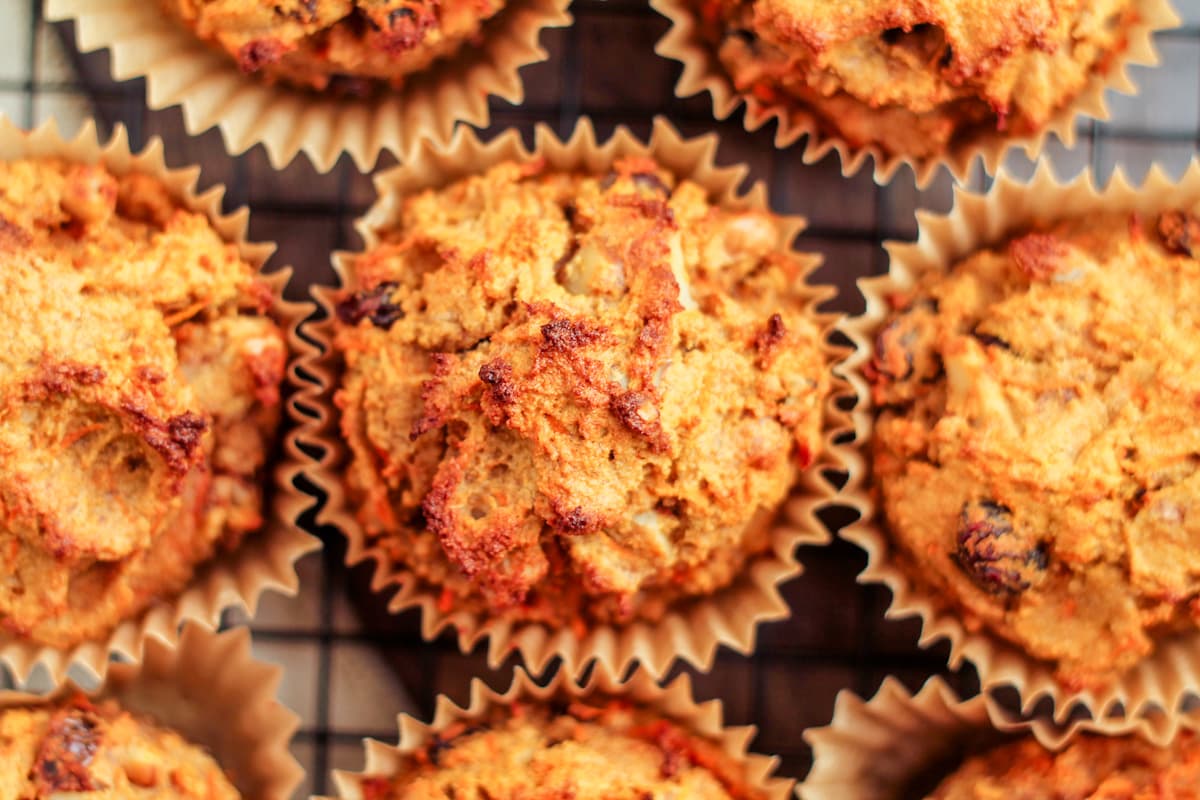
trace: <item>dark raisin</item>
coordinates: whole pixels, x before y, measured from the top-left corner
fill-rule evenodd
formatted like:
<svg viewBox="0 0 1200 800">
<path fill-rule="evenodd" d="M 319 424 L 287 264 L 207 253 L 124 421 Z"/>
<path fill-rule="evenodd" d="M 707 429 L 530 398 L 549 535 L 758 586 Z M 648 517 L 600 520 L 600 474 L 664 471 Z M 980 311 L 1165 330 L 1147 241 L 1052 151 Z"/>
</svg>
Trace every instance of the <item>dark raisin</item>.
<svg viewBox="0 0 1200 800">
<path fill-rule="evenodd" d="M 88 792 L 107 787 L 100 786 L 93 780 L 90 766 L 99 744 L 100 735 L 97 720 L 88 712 L 77 709 L 65 709 L 55 713 L 39 746 L 31 775 L 40 796 L 49 796 L 67 792 Z"/>
<path fill-rule="evenodd" d="M 637 173 L 633 175 L 634 184 L 638 187 L 654 192 L 660 192 L 665 195 L 670 195 L 670 190 L 666 185 L 656 174 L 650 173 Z"/>
<path fill-rule="evenodd" d="M 985 346 L 992 346 L 1007 350 L 1011 350 L 1011 346 L 1009 342 L 998 336 L 975 329 L 970 333 L 973 337 Z"/>
<path fill-rule="evenodd" d="M 949 45 L 947 45 L 939 61 L 939 67 L 944 69 L 949 67 L 953 60 L 953 48 Z"/>
<path fill-rule="evenodd" d="M 600 187 L 602 191 L 606 191 L 614 185 L 618 177 L 618 173 L 610 170 L 600 182 Z"/>
<path fill-rule="evenodd" d="M 414 17 L 415 13 L 411 8 L 405 7 L 401 7 L 390 12 L 388 19 L 390 25 L 394 27 L 401 21 L 405 19 L 410 19 Z"/>
<path fill-rule="evenodd" d="M 364 319 L 369 319 L 372 324 L 379 328 L 386 330 L 405 315 L 399 305 L 391 303 L 389 299 L 392 292 L 399 285 L 394 282 L 384 282 L 372 288 L 355 293 L 342 300 L 336 307 L 337 316 L 343 322 L 349 325 L 355 325 Z"/>
<path fill-rule="evenodd" d="M 917 334 L 908 324 L 910 319 L 906 316 L 901 316 L 888 323 L 879 333 L 876 340 L 876 350 L 872 363 L 877 374 L 899 381 L 908 379 L 914 373 L 914 357 L 912 349 Z"/>
<path fill-rule="evenodd" d="M 1030 537 L 1014 527 L 1011 509 L 998 503 L 984 500 L 964 503 L 961 513 L 957 541 L 956 560 L 961 569 L 983 590 L 993 594 L 1015 594 L 1031 587 L 1041 576 L 1047 567 L 1047 557 L 1044 544 L 1033 541 Z"/>
<path fill-rule="evenodd" d="M 1159 215 L 1157 226 L 1158 232 L 1166 249 L 1172 253 L 1182 255 L 1189 255 L 1195 258 L 1200 258 L 1200 218 L 1190 212 L 1180 211 L 1167 211 Z"/>
</svg>

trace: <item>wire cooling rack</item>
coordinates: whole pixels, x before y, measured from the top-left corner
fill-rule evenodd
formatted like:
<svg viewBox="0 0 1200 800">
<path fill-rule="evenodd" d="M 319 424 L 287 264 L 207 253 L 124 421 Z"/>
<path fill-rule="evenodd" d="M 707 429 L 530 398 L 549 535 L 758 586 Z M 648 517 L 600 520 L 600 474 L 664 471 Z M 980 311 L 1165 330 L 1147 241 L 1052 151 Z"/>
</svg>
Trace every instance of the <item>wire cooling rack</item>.
<svg viewBox="0 0 1200 800">
<path fill-rule="evenodd" d="M 843 180 L 835 157 L 804 167 L 796 149 L 776 151 L 769 130 L 748 134 L 740 128 L 740 114 L 727 123 L 714 123 L 707 95 L 679 101 L 672 96 L 679 66 L 652 53 L 668 24 L 639 0 L 575 0 L 575 26 L 542 33 L 549 61 L 522 69 L 528 99 L 521 108 L 494 101 L 491 134 L 514 125 L 530 140 L 534 124 L 545 121 L 565 135 L 582 113 L 591 116 L 604 136 L 620 123 L 645 136 L 654 114 L 664 114 L 689 135 L 713 130 L 721 134 L 720 163 L 747 162 L 753 179 L 767 180 L 774 209 L 809 217 L 802 247 L 824 253 L 826 263 L 814 278 L 840 288 L 832 307 L 855 314 L 863 308 L 854 280 L 884 270 L 883 240 L 914 238 L 916 206 L 943 211 L 950 205 L 950 180 L 944 176 L 925 192 L 916 191 L 906 170 L 888 187 L 875 187 L 868 171 Z M 482 647 L 462 656 L 449 636 L 423 644 L 415 612 L 389 620 L 364 589 L 366 575 L 343 568 L 341 542 L 329 531 L 319 531 L 327 548 L 299 563 L 302 590 L 295 599 L 266 598 L 253 625 L 256 655 L 286 668 L 280 698 L 303 718 L 293 750 L 310 775 L 299 796 L 330 790 L 329 769 L 362 767 L 361 737 L 396 739 L 395 713 L 403 710 L 428 719 L 439 691 L 465 703 L 472 676 L 506 687 L 512 662 L 488 671 Z M 122 122 L 135 146 L 161 135 L 170 165 L 201 164 L 201 186 L 224 183 L 228 208 L 250 204 L 252 238 L 279 242 L 275 263 L 297 268 L 289 294 L 301 298 L 310 284 L 333 280 L 326 253 L 360 244 L 351 223 L 373 200 L 372 183 L 344 157 L 332 172 L 320 176 L 302 158 L 281 172 L 271 170 L 261 146 L 236 159 L 227 156 L 216 131 L 189 138 L 178 109 L 147 111 L 142 81 L 112 83 L 106 53 L 78 55 L 70 25 L 47 25 L 35 0 L 0 0 L 0 112 L 27 126 L 55 116 L 68 131 L 92 115 L 104 134 Z M 800 733 L 828 722 L 840 688 L 870 696 L 889 673 L 914 690 L 931 674 L 943 674 L 959 691 L 974 692 L 978 686 L 970 667 L 956 674 L 945 671 L 946 646 L 917 649 L 918 623 L 883 620 L 887 592 L 854 584 L 866 560 L 855 547 L 840 543 L 799 552 L 806 573 L 783 589 L 794 613 L 790 620 L 761 627 L 757 654 L 750 659 L 722 650 L 711 673 L 693 676 L 698 699 L 722 698 L 728 723 L 759 725 L 753 749 L 781 756 L 781 774 L 803 778 L 811 759 Z M 1082 124 L 1076 148 L 1050 144 L 1047 155 L 1063 178 L 1090 166 L 1105 181 L 1117 164 L 1137 180 L 1154 161 L 1178 175 L 1200 147 L 1200 0 L 1175 0 L 1186 23 L 1156 39 L 1164 63 L 1157 69 L 1134 68 L 1138 97 L 1112 96 L 1113 120 Z M 1025 176 L 1034 166 L 1019 154 L 1008 165 Z M 228 625 L 245 618 L 231 612 Z"/>
</svg>

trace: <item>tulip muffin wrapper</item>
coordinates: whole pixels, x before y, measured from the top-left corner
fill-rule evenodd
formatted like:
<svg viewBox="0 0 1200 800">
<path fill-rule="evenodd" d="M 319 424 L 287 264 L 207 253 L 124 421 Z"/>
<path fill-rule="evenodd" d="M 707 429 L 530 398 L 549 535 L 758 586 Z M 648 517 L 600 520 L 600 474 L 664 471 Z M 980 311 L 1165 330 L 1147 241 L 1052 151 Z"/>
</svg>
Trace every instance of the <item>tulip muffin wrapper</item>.
<svg viewBox="0 0 1200 800">
<path fill-rule="evenodd" d="M 483 45 L 466 44 L 459 52 L 410 77 L 399 91 L 382 88 L 369 98 L 340 97 L 262 81 L 260 76 L 244 74 L 233 58 L 205 42 L 168 15 L 157 2 L 142 0 L 47 0 L 46 17 L 52 21 L 74 19 L 79 50 L 109 49 L 114 80 L 147 77 L 147 103 L 152 110 L 181 105 L 188 134 L 197 135 L 214 126 L 220 129 L 227 150 L 235 156 L 262 142 L 273 167 L 280 170 L 302 151 L 320 173 L 330 171 L 344 151 L 362 171 L 369 171 L 383 150 L 390 150 L 401 158 L 422 139 L 447 142 L 458 120 L 483 128 L 489 123 L 488 95 L 494 95 L 516 105 L 523 101 L 524 91 L 518 68 L 545 60 L 548 53 L 537 43 L 543 27 L 566 27 L 573 20 L 566 10 L 569 0 L 513 0 L 482 27 Z"/>
<path fill-rule="evenodd" d="M 148 638 L 175 643 L 181 622 L 190 619 L 215 628 L 224 609 L 240 605 L 253 614 L 262 593 L 268 589 L 294 595 L 299 585 L 294 562 L 319 546 L 319 541 L 292 524 L 311 501 L 292 484 L 299 473 L 294 443 L 282 439 L 288 419 L 299 413 L 290 400 L 281 419 L 279 440 L 286 455 L 275 468 L 264 468 L 265 498 L 263 529 L 247 535 L 235 550 L 220 553 L 200 566 L 188 586 L 177 597 L 153 603 L 135 618 L 120 622 L 105 639 L 87 640 L 66 649 L 53 648 L 0 632 L 0 662 L 22 679 L 40 662 L 58 682 L 73 663 L 85 666 L 103 678 L 111 654 L 119 654 L 137 663 Z M 195 190 L 200 171 L 196 167 L 169 169 L 165 164 L 162 142 L 155 137 L 140 153 L 132 153 L 125 128 L 118 126 L 107 144 L 99 140 L 95 124 L 89 120 L 72 140 L 62 138 L 53 120 L 28 133 L 0 117 L 0 161 L 34 157 L 57 157 L 81 163 L 102 163 L 116 175 L 139 171 L 161 181 L 174 199 L 194 212 L 205 214 L 223 240 L 237 245 L 241 257 L 260 270 L 275 249 L 274 243 L 247 243 L 248 209 L 224 215 L 221 209 L 224 187 L 217 185 L 200 194 Z M 273 303 L 268 314 L 285 332 L 289 349 L 286 384 L 298 385 L 297 363 L 316 350 L 299 336 L 299 325 L 313 310 L 313 303 L 286 301 L 282 294 L 292 272 L 288 267 L 260 276 L 272 291 Z"/>
<path fill-rule="evenodd" d="M 975 138 L 935 158 L 917 159 L 886 153 L 877 146 L 858 147 L 837 136 L 825 133 L 818 118 L 795 101 L 791 103 L 767 103 L 748 92 L 738 91 L 717 56 L 713 44 L 706 40 L 697 19 L 694 0 L 651 0 L 651 6 L 673 24 L 654 49 L 660 55 L 682 63 L 684 69 L 674 91 L 679 98 L 710 92 L 715 118 L 724 120 L 745 103 L 744 128 L 754 132 L 774 121 L 776 125 L 774 141 L 777 148 L 787 148 L 806 136 L 800 156 L 805 164 L 814 164 L 836 151 L 844 178 L 861 171 L 870 158 L 875 182 L 880 185 L 891 183 L 902 166 L 908 165 L 913 171 L 918 188 L 927 188 L 943 165 L 957 181 L 965 183 L 977 158 L 991 176 L 998 173 L 1011 148 L 1020 148 L 1033 161 L 1043 151 L 1048 135 L 1052 133 L 1069 149 L 1076 144 L 1076 128 L 1083 118 L 1106 120 L 1110 115 L 1104 93 L 1111 89 L 1132 96 L 1138 91 L 1128 72 L 1131 65 L 1154 66 L 1160 63 L 1152 33 L 1176 27 L 1181 23 L 1168 0 L 1138 0 L 1138 18 L 1129 32 L 1125 49 L 1114 57 L 1106 72 L 1094 74 L 1078 95 L 1055 113 L 1042 130 L 1033 135 L 1010 138 L 998 133 Z"/>
<path fill-rule="evenodd" d="M 363 782 L 370 777 L 401 776 L 411 755 L 428 746 L 438 734 L 463 721 L 481 720 L 493 707 L 518 703 L 539 704 L 559 699 L 584 700 L 595 695 L 625 700 L 677 724 L 688 732 L 715 742 L 732 763 L 742 764 L 745 786 L 772 800 L 786 800 L 793 797 L 794 780 L 774 776 L 779 759 L 749 752 L 749 745 L 756 732 L 755 726 L 725 727 L 720 699 L 697 703 L 694 699 L 689 675 L 682 675 L 663 687 L 643 669 L 637 669 L 624 680 L 617 679 L 604 665 L 599 665 L 583 686 L 574 681 L 566 671 L 560 669 L 548 683 L 540 685 L 522 668 L 516 667 L 508 690 L 499 693 L 478 678 L 472 680 L 468 705 L 462 708 L 444 695 L 438 695 L 432 722 L 424 723 L 406 714 L 398 715 L 399 741 L 395 746 L 372 739 L 364 739 L 365 767 L 361 772 L 334 770 L 333 779 L 340 800 L 364 800 Z"/>
<path fill-rule="evenodd" d="M 684 602 L 656 623 L 638 621 L 625 626 L 592 625 L 583 637 L 538 623 L 492 619 L 460 609 L 447 613 L 439 608 L 439 592 L 399 564 L 390 564 L 383 549 L 368 542 L 342 487 L 339 474 L 349 451 L 341 439 L 333 398 L 340 372 L 339 358 L 332 348 L 334 307 L 338 290 L 317 286 L 313 293 L 329 318 L 304 327 L 304 332 L 321 345 L 325 354 L 301 365 L 317 381 L 300 395 L 316 414 L 293 435 L 303 444 L 319 446 L 324 455 L 305 464 L 305 474 L 328 498 L 317 519 L 338 529 L 348 538 L 347 565 L 374 560 L 373 591 L 396 591 L 388 606 L 392 613 L 421 608 L 423 637 L 430 640 L 449 627 L 457 629 L 459 646 L 465 653 L 487 636 L 489 664 L 499 665 L 512 650 L 520 651 L 530 669 L 539 673 L 553 656 L 562 656 L 567 669 L 577 673 L 594 659 L 620 675 L 631 663 L 640 662 L 655 676 L 663 676 L 676 657 L 707 670 L 720 643 L 742 652 L 753 651 L 757 623 L 785 618 L 790 612 L 777 587 L 802 571 L 793 552 L 799 544 L 825 544 L 831 537 L 815 514 L 833 503 L 837 493 L 822 471 L 848 471 L 858 458 L 853 448 L 839 443 L 853 428 L 849 415 L 838 408 L 837 401 L 851 387 L 834 371 L 833 388 L 823 410 L 824 452 L 793 489 L 772 526 L 770 550 L 749 562 L 738 580 L 713 595 Z M 648 145 L 622 127 L 604 144 L 598 144 L 590 119 L 583 118 L 565 142 L 544 125 L 537 128 L 535 150 L 527 151 L 515 129 L 484 143 L 461 128 L 450 147 L 425 147 L 406 164 L 377 176 L 378 200 L 356 226 L 369 249 L 378 239 L 375 230 L 395 219 L 402 197 L 428 187 L 439 187 L 507 160 L 525 161 L 542 156 L 551 170 L 603 172 L 620 156 L 649 156 L 680 178 L 693 180 L 708 191 L 713 201 L 732 208 L 766 208 L 766 193 L 761 183 L 745 194 L 737 194 L 747 168 L 713 166 L 717 142 L 715 134 L 685 141 L 665 120 L 657 119 Z M 815 307 L 833 294 L 830 287 L 806 286 L 807 305 L 822 330 L 824 354 L 834 366 L 848 355 L 846 349 L 824 341 L 840 323 L 840 315 L 816 312 Z M 342 286 L 353 286 L 352 253 L 337 253 L 333 262 Z M 786 250 L 803 225 L 801 218 L 784 218 L 778 247 Z"/>
<path fill-rule="evenodd" d="M 14 691 L 0 691 L 0 709 L 41 705 L 68 698 L 80 691 L 92 700 L 113 699 L 125 710 L 158 723 L 211 753 L 243 796 L 255 800 L 287 800 L 303 781 L 304 771 L 289 751 L 289 744 L 301 720 L 274 698 L 283 673 L 281 669 L 252 659 L 249 630 L 244 628 L 216 634 L 194 624 L 187 624 L 174 647 L 152 638 L 148 643 L 141 664 L 114 663 L 100 687 L 86 691 L 68 682 L 49 695 L 36 695 Z"/>
<path fill-rule="evenodd" d="M 887 618 L 921 618 L 920 646 L 927 647 L 944 638 L 950 643 L 949 666 L 957 669 L 965 659 L 975 666 L 985 693 L 1007 685 L 1016 689 L 1026 714 L 1044 697 L 1053 702 L 1053 718 L 1061 722 L 1082 707 L 1096 720 L 1118 715 L 1133 718 L 1179 709 L 1187 694 L 1200 691 L 1200 628 L 1159 639 L 1152 654 L 1104 689 L 1069 690 L 1056 680 L 1050 663 L 1036 659 L 986 628 L 970 631 L 952 605 L 912 578 L 898 561 L 871 485 L 869 459 L 875 412 L 864 370 L 874 356 L 876 336 L 889 316 L 887 296 L 908 291 L 926 272 L 945 272 L 974 251 L 1000 243 L 1038 223 L 1106 212 L 1135 212 L 1147 216 L 1166 209 L 1200 209 L 1200 161 L 1195 161 L 1177 182 L 1155 165 L 1140 186 L 1132 185 L 1118 169 L 1104 189 L 1097 188 L 1089 171 L 1064 184 L 1044 162 L 1027 183 L 1001 172 L 987 194 L 976 194 L 956 186 L 953 207 L 947 215 L 918 212 L 919 233 L 916 243 L 888 242 L 889 272 L 858 282 L 866 300 L 866 312 L 844 324 L 857 348 L 845 364 L 845 375 L 864 402 L 855 409 L 856 439 L 865 468 L 852 473 L 841 497 L 859 513 L 859 521 L 839 533 L 866 551 L 869 561 L 857 581 L 885 585 L 893 594 Z"/>
<path fill-rule="evenodd" d="M 839 693 L 830 725 L 805 731 L 804 738 L 813 750 L 813 766 L 797 792 L 801 800 L 899 800 L 919 796 L 918 787 L 931 790 L 954 769 L 961 758 L 982 753 L 993 747 L 1031 735 L 1048 750 L 1060 750 L 1081 734 L 1116 736 L 1139 736 L 1157 746 L 1166 746 L 1181 729 L 1200 730 L 1200 717 L 1160 715 L 1135 719 L 1076 720 L 1058 725 L 1047 719 L 1026 719 L 1010 714 L 985 694 L 962 701 L 940 677 L 931 678 L 914 696 L 895 678 L 887 677 L 874 697 L 866 702 L 847 689 Z"/>
</svg>

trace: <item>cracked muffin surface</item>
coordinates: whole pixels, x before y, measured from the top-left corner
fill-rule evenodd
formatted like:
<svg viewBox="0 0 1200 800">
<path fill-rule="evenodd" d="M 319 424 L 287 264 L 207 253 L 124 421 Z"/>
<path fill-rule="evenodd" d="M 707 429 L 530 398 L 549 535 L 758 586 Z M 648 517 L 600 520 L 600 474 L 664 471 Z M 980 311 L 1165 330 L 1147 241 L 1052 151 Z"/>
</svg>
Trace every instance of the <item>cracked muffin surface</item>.
<svg viewBox="0 0 1200 800">
<path fill-rule="evenodd" d="M 0 313 L 7 339 L 0 357 L 0 539 L 0 630 L 35 642 L 64 647 L 109 633 L 120 621 L 133 618 L 153 602 L 181 592 L 198 564 L 223 548 L 230 548 L 262 522 L 261 468 L 273 442 L 286 349 L 282 332 L 265 314 L 273 293 L 203 215 L 179 207 L 161 183 L 143 174 L 113 175 L 101 166 L 50 160 L 0 162 L 0 248 L 7 264 L 0 279 Z"/>
<path fill-rule="evenodd" d="M 973 631 L 985 626 L 1036 658 L 1050 663 L 1062 684 L 1073 689 L 1105 687 L 1152 652 L 1159 637 L 1195 628 L 1200 609 L 1200 335 L 1200 220 L 1188 212 L 1168 211 L 1154 217 L 1104 213 L 1032 229 L 997 247 L 980 250 L 946 271 L 933 270 L 918 278 L 912 291 L 888 298 L 896 310 L 879 332 L 869 372 L 878 418 L 873 441 L 874 471 L 887 530 L 902 565 Z"/>
<path fill-rule="evenodd" d="M 229 800 L 241 797 L 222 770 L 207 752 L 151 720 L 131 715 L 112 700 L 93 702 L 80 695 L 52 704 L 0 709 L 0 799 L 64 797 L 99 800 L 107 798 Z"/>
<path fill-rule="evenodd" d="M 1103 73 L 1126 45 L 1126 32 L 1136 19 L 1136 0 L 865 0 L 851 4 L 826 0 L 697 0 L 701 28 L 738 91 L 752 95 L 767 106 L 785 105 L 812 114 L 823 133 L 843 139 L 853 148 L 878 147 L 886 154 L 920 159 L 936 157 L 986 134 L 1024 136 L 1042 129 L 1057 111 L 1070 104 L 1096 73 Z"/>
<path fill-rule="evenodd" d="M 1136 736 L 1108 737 L 1093 735 L 1079 736 L 1059 752 L 1049 751 L 1033 739 L 1023 739 L 970 758 L 929 796 L 927 800 L 988 800 L 1053 797 L 1057 800 L 1193 800 L 1200 795 L 1200 743 L 1194 732 L 1184 730 L 1166 747 L 1156 746 Z"/>
<path fill-rule="evenodd" d="M 209 0 L 160 0 L 164 7 L 201 38 L 228 53 L 244 71 L 314 90 L 325 90 L 334 81 L 337 87 L 357 94 L 369 91 L 372 82 L 385 82 L 398 89 L 408 75 L 423 70 L 439 58 L 448 57 L 480 36 L 483 23 L 502 9 L 505 0 L 476 0 L 444 3 L 439 0 Z"/>
<path fill-rule="evenodd" d="M 502 800 L 533 797 L 581 800 L 648 800 L 684 797 L 700 800 L 756 800 L 762 796 L 748 785 L 741 766 L 714 742 L 626 700 L 594 698 L 549 704 L 518 703 L 494 708 L 479 722 L 456 722 L 406 759 L 398 776 L 367 778 L 362 785 L 364 800 L 433 800 L 479 796 Z"/>
<path fill-rule="evenodd" d="M 766 211 L 716 208 L 696 183 L 675 180 L 650 160 L 629 157 L 606 176 L 554 173 L 539 162 L 504 164 L 446 187 L 408 196 L 377 246 L 354 259 L 350 289 L 338 307 L 335 347 L 346 359 L 336 402 L 352 457 L 344 478 L 367 543 L 389 568 L 409 570 L 428 586 L 441 588 L 441 607 L 567 626 L 657 618 L 674 600 L 712 593 L 735 579 L 749 558 L 769 547 L 769 518 L 821 449 L 822 408 L 831 380 L 803 278 L 811 261 L 781 248 L 782 223 Z"/>
</svg>

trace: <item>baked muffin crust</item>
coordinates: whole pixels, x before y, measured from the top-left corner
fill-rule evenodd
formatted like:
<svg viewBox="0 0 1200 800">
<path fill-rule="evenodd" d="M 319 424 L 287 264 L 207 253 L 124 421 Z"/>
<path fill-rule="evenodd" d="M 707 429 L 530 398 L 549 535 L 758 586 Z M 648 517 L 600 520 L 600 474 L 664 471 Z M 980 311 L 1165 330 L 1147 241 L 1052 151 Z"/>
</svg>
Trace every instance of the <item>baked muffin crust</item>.
<svg viewBox="0 0 1200 800">
<path fill-rule="evenodd" d="M 0 360 L 0 550 L 0 627 L 20 637 L 60 647 L 103 635 L 159 598 L 181 591 L 197 565 L 221 547 L 231 547 L 263 521 L 260 472 L 274 437 L 286 347 L 281 331 L 263 312 L 271 305 L 271 293 L 232 245 L 223 241 L 204 216 L 179 207 L 158 181 L 137 173 L 117 178 L 101 167 L 50 160 L 0 162 L 0 246 L 7 264 L 0 281 L 0 314 L 7 336 Z"/>
<path fill-rule="evenodd" d="M 839 137 L 855 148 L 878 146 L 884 153 L 917 159 L 938 157 L 951 148 L 988 132 L 1021 137 L 1036 132 L 1080 93 L 1095 72 L 1103 72 L 1125 45 L 1125 32 L 1136 17 L 1135 0 L 864 0 L 849 4 L 832 0 L 696 0 L 701 13 L 701 26 L 738 91 L 751 94 L 767 105 L 790 104 L 813 114 L 826 135 Z"/>
<path fill-rule="evenodd" d="M 80 695 L 58 703 L 0 710 L 0 798 L 65 797 L 98 800 L 107 798 L 237 800 L 240 795 L 215 761 L 203 749 L 149 720 L 136 717 L 121 709 L 115 701 L 107 700 L 95 704 Z"/>
<path fill-rule="evenodd" d="M 1158 637 L 1194 628 L 1200 607 L 1200 426 L 1194 425 L 1200 389 L 1200 322 L 1193 312 L 1200 300 L 1199 220 L 1190 213 L 1169 210 L 1155 218 L 1109 214 L 1078 218 L 1026 232 L 995 248 L 979 250 L 950 269 L 921 276 L 910 293 L 890 298 L 897 312 L 879 332 L 870 373 L 878 419 L 873 444 L 875 476 L 890 536 L 914 582 L 931 588 L 943 604 L 961 613 L 969 630 L 985 626 L 1036 658 L 1050 662 L 1063 685 L 1071 689 L 1104 687 L 1151 652 Z"/>
<path fill-rule="evenodd" d="M 315 90 L 324 90 L 335 80 L 341 89 L 361 93 L 369 90 L 371 81 L 382 81 L 398 89 L 408 75 L 424 69 L 437 59 L 453 55 L 461 46 L 479 36 L 483 22 L 500 11 L 505 0 L 477 0 L 447 3 L 436 0 L 209 0 L 160 0 L 168 10 L 201 38 L 227 52 L 245 72 Z"/>
<path fill-rule="evenodd" d="M 531 797 L 582 800 L 636 800 L 683 797 L 699 800 L 750 800 L 761 796 L 747 786 L 741 769 L 716 743 L 694 734 L 675 723 L 618 699 L 593 698 L 548 706 L 519 703 L 495 708 L 480 724 L 456 723 L 410 757 L 398 776 L 367 778 L 363 784 L 364 800 L 429 800 L 481 796 L 502 800 Z"/>
<path fill-rule="evenodd" d="M 830 381 L 818 331 L 800 286 L 806 261 L 778 249 L 781 225 L 767 212 L 713 207 L 698 184 L 676 181 L 647 159 L 629 158 L 605 176 L 547 172 L 541 162 L 503 164 L 442 189 L 409 196 L 379 244 L 353 262 L 354 284 L 339 306 L 335 348 L 346 357 L 343 383 L 335 399 L 352 456 L 345 479 L 367 541 L 391 563 L 442 589 L 443 609 L 462 608 L 558 626 L 657 618 L 671 601 L 712 592 L 732 581 L 748 559 L 768 546 L 767 521 L 798 475 L 821 451 L 822 406 Z"/>
<path fill-rule="evenodd" d="M 1097 800 L 1125 798 L 1132 800 L 1177 800 L 1196 797 L 1200 781 L 1200 741 L 1192 731 L 1183 731 L 1168 747 L 1157 747 L 1137 737 L 1080 736 L 1059 752 L 1048 751 L 1033 739 L 1024 739 L 971 758 L 941 783 L 927 800 L 991 800 L 995 798 L 1055 798 L 1059 800 Z"/>
</svg>

